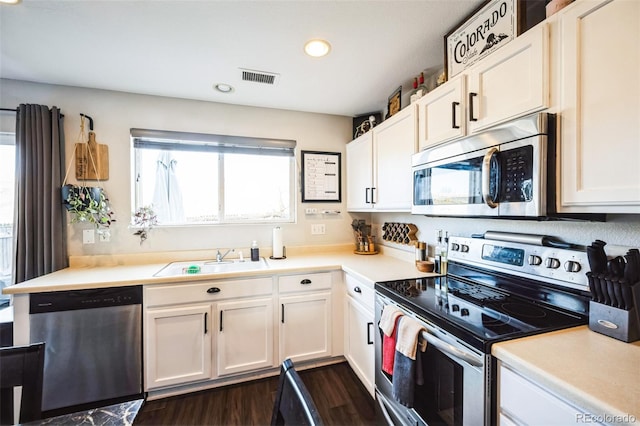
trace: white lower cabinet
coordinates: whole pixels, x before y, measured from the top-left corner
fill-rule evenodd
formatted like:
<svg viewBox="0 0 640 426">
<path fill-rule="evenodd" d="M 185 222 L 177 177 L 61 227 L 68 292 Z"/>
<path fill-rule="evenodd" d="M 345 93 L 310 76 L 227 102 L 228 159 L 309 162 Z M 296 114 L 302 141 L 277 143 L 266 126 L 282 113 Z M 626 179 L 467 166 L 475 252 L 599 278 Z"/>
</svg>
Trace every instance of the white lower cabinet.
<svg viewBox="0 0 640 426">
<path fill-rule="evenodd" d="M 373 287 L 360 281 L 349 274 L 345 274 L 346 289 L 345 308 L 345 357 L 352 369 L 373 397 L 375 393 L 375 387 L 374 376 L 375 372 L 374 361 L 375 356 L 374 341 L 376 330 L 374 323 L 374 292 Z"/>
<path fill-rule="evenodd" d="M 595 417 L 560 398 L 538 384 L 512 370 L 499 361 L 498 366 L 498 426 L 525 425 L 543 425 L 547 426 L 577 424 L 581 423 L 600 424 L 595 421 Z"/>
<path fill-rule="evenodd" d="M 318 359 L 332 356 L 332 304 L 332 272 L 295 275 L 148 285 L 144 287 L 144 390 L 162 393 L 184 385 L 205 386 L 218 380 L 222 383 L 236 375 L 275 368 L 284 358 L 291 358 L 294 362 Z M 276 305 L 281 311 L 274 312 Z"/>
<path fill-rule="evenodd" d="M 217 335 L 217 372 L 219 376 L 249 371 L 262 368 L 273 367 L 273 348 L 274 344 L 273 319 L 273 298 L 263 298 L 239 301 L 221 302 L 217 304 L 216 316 L 218 320 Z"/>
<path fill-rule="evenodd" d="M 171 307 L 147 310 L 145 317 L 145 384 L 148 389 L 180 384 L 211 378 L 211 303 Z"/>
<path fill-rule="evenodd" d="M 289 358 L 294 362 L 331 356 L 332 344 L 332 310 L 331 273 L 317 273 L 312 274 L 281 276 L 279 280 L 280 338 L 280 361 Z"/>
<path fill-rule="evenodd" d="M 254 279 L 221 280 L 144 286 L 144 345 L 145 391 L 209 380 L 221 375 L 242 372 L 258 368 L 273 367 L 273 277 L 263 277 Z"/>
</svg>

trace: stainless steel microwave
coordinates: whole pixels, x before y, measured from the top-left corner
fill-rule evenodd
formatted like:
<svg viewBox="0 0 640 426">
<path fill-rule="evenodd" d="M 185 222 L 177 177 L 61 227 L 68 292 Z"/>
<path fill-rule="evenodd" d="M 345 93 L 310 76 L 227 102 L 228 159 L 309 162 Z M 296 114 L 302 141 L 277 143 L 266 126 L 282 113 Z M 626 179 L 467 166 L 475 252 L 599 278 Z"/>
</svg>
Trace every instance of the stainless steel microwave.
<svg viewBox="0 0 640 426">
<path fill-rule="evenodd" d="M 548 215 L 547 207 L 556 207 L 553 196 L 555 169 L 555 116 L 547 113 L 538 113 L 492 128 L 485 132 L 425 149 L 412 157 L 413 184 L 413 195 L 412 214 L 446 216 L 529 217 L 539 217 Z"/>
</svg>

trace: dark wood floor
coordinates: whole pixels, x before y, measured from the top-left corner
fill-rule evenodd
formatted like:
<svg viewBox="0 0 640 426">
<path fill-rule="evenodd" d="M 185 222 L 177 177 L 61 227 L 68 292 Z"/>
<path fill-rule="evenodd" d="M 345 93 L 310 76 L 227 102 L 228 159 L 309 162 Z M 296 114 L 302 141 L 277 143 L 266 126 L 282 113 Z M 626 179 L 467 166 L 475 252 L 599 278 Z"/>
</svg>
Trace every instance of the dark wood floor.
<svg viewBox="0 0 640 426">
<path fill-rule="evenodd" d="M 146 402 L 135 420 L 135 426 L 150 425 L 267 425 L 270 421 L 278 383 L 278 376 L 274 377 L 160 400 Z M 376 425 L 373 400 L 346 362 L 338 364 L 300 371 L 300 376 L 308 389 L 326 425 Z"/>
</svg>

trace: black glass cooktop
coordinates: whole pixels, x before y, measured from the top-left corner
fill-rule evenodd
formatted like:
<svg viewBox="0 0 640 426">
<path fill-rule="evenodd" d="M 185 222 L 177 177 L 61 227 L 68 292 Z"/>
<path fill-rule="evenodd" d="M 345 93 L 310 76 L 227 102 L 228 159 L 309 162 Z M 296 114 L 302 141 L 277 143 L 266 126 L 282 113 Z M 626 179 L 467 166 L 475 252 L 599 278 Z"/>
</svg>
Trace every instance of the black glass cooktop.
<svg viewBox="0 0 640 426">
<path fill-rule="evenodd" d="M 547 289 L 534 289 L 535 285 L 519 282 L 517 286 L 522 286 L 538 299 L 528 298 L 513 292 L 512 279 L 491 276 L 491 285 L 486 284 L 489 278 L 485 277 L 484 284 L 459 277 L 449 275 L 448 277 L 420 278 L 379 282 L 374 285 L 376 290 L 410 310 L 422 316 L 480 350 L 489 353 L 491 344 L 495 342 L 588 323 L 588 316 L 581 312 L 586 301 L 581 295 L 568 294 Z M 558 300 L 565 303 L 570 309 L 559 308 L 549 304 L 549 300 Z"/>
</svg>

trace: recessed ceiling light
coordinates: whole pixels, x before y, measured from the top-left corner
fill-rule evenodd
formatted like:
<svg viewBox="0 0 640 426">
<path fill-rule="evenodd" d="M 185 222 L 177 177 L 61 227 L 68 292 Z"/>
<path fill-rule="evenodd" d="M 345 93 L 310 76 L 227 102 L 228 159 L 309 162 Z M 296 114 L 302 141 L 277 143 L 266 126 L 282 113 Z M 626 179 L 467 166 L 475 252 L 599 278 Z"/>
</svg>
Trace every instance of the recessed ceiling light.
<svg viewBox="0 0 640 426">
<path fill-rule="evenodd" d="M 17 4 L 21 2 L 21 0 L 0 0 L 0 3 L 13 5 Z"/>
<path fill-rule="evenodd" d="M 219 83 L 214 86 L 214 87 L 216 90 L 222 93 L 232 93 L 234 90 L 233 86 L 223 83 Z"/>
<path fill-rule="evenodd" d="M 330 52 L 331 46 L 327 41 L 319 39 L 315 39 L 307 42 L 304 47 L 305 53 L 310 56 L 315 57 L 321 57 L 326 55 Z"/>
</svg>

